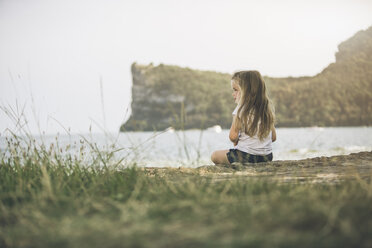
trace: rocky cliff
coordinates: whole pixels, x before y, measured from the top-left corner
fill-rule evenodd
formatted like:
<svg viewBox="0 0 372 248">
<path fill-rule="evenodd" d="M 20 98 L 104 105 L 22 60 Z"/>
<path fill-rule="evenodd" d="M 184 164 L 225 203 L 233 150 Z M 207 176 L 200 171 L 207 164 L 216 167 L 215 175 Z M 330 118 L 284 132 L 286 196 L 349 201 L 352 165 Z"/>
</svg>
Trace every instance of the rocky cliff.
<svg viewBox="0 0 372 248">
<path fill-rule="evenodd" d="M 281 78 L 264 77 L 267 84 L 268 90 L 276 108 L 277 126 L 297 127 L 302 126 L 347 126 L 372 125 L 372 26 L 366 30 L 360 31 L 349 39 L 341 43 L 336 54 L 336 62 L 331 64 L 320 73 L 313 77 Z M 229 128 L 231 124 L 231 113 L 234 107 L 231 96 L 230 81 L 231 75 L 209 71 L 202 71 L 161 64 L 157 66 L 149 65 L 139 65 L 134 63 L 131 68 L 133 77 L 132 98 L 132 114 L 127 122 L 121 126 L 120 131 L 144 131 L 163 130 L 171 126 L 175 128 L 205 128 L 215 125 L 220 125 L 224 128 Z"/>
<path fill-rule="evenodd" d="M 231 114 L 234 104 L 231 100 L 231 95 L 229 83 L 230 75 L 221 73 L 193 70 L 176 66 L 164 65 L 155 66 L 151 65 L 140 65 L 133 63 L 131 69 L 133 78 L 132 97 L 132 114 L 127 122 L 121 127 L 121 131 L 151 130 L 162 130 L 169 127 L 190 129 L 188 128 L 205 128 L 215 124 L 219 124 L 225 127 L 229 125 Z"/>
</svg>

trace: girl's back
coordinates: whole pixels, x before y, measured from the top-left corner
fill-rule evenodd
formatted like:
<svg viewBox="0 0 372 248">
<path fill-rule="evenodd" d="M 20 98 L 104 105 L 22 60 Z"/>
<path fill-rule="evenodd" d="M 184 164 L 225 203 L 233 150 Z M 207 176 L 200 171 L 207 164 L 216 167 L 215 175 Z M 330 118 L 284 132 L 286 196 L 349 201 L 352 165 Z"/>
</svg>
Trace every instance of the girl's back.
<svg viewBox="0 0 372 248">
<path fill-rule="evenodd" d="M 234 146 L 234 149 L 237 149 L 244 152 L 254 155 L 266 155 L 272 153 L 272 132 L 270 129 L 269 135 L 262 139 L 262 140 L 257 136 L 259 135 L 256 134 L 252 136 L 249 135 L 244 132 L 240 131 L 238 140 L 237 145 Z M 235 116 L 239 107 L 240 106 L 237 106 L 233 113 L 233 116 Z M 258 130 L 257 133 L 259 132 L 259 128 L 258 126 Z M 260 122 L 260 120 L 258 125 L 259 126 Z"/>
<path fill-rule="evenodd" d="M 215 164 L 224 163 L 230 163 L 239 162 L 244 163 L 248 162 L 251 163 L 272 161 L 272 143 L 276 138 L 276 133 L 274 125 L 275 117 L 271 102 L 266 92 L 266 88 L 264 80 L 258 71 L 242 71 L 234 74 L 231 80 L 231 85 L 233 89 L 233 97 L 237 106 L 233 113 L 233 121 L 230 130 L 229 137 L 234 145 L 234 149 L 216 151 L 212 154 L 211 159 Z"/>
</svg>

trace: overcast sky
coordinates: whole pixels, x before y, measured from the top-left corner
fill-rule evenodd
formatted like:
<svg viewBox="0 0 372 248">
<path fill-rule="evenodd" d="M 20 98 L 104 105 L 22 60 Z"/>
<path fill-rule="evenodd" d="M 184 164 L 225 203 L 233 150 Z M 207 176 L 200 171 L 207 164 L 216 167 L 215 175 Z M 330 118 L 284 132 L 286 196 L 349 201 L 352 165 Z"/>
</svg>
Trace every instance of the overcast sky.
<svg viewBox="0 0 372 248">
<path fill-rule="evenodd" d="M 133 1 L 97 0 L 0 0 L 0 105 L 9 110 L 23 107 L 32 133 L 38 133 L 39 129 L 48 133 L 64 132 L 61 126 L 71 129 L 72 133 L 87 133 L 91 125 L 93 132 L 101 132 L 100 126 L 116 133 L 123 121 L 129 117 L 131 100 L 131 83 L 130 65 L 134 62 L 145 64 L 152 62 L 156 65 L 160 63 L 176 65 L 197 69 L 231 73 L 243 69 L 257 69 L 264 75 L 277 77 L 290 76 L 315 75 L 335 60 L 337 45 L 357 32 L 372 25 L 372 0 L 325 0 L 317 1 L 289 0 L 285 1 L 265 0 L 256 1 L 188 0 L 137 0 Z M 15 125 L 4 112 L 0 109 L 0 134 L 7 128 L 14 130 Z M 100 99 L 103 92 L 103 105 Z"/>
</svg>

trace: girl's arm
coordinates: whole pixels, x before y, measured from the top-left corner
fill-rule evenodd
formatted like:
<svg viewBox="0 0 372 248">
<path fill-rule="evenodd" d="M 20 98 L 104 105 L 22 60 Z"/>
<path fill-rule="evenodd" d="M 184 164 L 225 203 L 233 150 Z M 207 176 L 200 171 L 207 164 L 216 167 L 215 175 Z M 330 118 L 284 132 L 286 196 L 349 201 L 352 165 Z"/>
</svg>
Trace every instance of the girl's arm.
<svg viewBox="0 0 372 248">
<path fill-rule="evenodd" d="M 272 129 L 272 142 L 275 142 L 276 140 L 276 130 L 274 126 Z"/>
<path fill-rule="evenodd" d="M 237 145 L 239 137 L 239 128 L 236 122 L 237 122 L 236 114 L 233 118 L 233 121 L 230 129 L 229 138 L 234 144 L 235 145 Z"/>
</svg>

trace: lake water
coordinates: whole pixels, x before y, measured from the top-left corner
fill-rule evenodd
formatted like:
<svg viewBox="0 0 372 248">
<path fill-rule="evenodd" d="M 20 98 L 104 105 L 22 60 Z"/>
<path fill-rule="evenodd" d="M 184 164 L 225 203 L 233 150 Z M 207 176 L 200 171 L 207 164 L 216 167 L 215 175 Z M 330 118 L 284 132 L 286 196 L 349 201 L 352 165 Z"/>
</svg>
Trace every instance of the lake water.
<svg viewBox="0 0 372 248">
<path fill-rule="evenodd" d="M 157 133 L 153 132 L 130 132 L 114 134 L 112 133 L 108 134 L 64 135 L 58 135 L 58 142 L 61 147 L 69 145 L 78 150 L 80 145 L 89 143 L 96 145 L 100 149 L 109 150 L 122 149 L 119 151 L 115 152 L 115 159 L 120 159 L 125 156 L 125 162 L 131 162 L 135 161 L 139 166 L 158 167 L 166 167 L 164 166 L 177 167 L 181 166 L 190 167 L 212 164 L 209 157 L 214 150 L 228 149 L 233 147 L 228 137 L 229 130 L 217 130 L 211 129 L 207 130 L 170 131 Z M 372 127 L 338 127 L 324 128 L 315 127 L 311 128 L 277 128 L 277 141 L 273 143 L 273 152 L 274 160 L 295 160 L 320 156 L 327 156 L 349 154 L 354 152 L 367 151 L 372 151 Z M 56 142 L 56 136 L 45 136 L 37 138 L 40 142 L 42 139 L 46 146 Z M 0 138 L 0 149 L 6 149 L 6 143 L 3 134 Z"/>
</svg>

